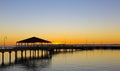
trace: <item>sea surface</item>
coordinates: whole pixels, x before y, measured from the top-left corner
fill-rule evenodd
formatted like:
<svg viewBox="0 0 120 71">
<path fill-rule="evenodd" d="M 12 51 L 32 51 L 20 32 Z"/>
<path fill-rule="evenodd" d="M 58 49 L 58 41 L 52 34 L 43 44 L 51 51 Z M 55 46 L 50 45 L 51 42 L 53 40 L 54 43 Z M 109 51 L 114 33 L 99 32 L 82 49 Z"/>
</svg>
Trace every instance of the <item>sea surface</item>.
<svg viewBox="0 0 120 71">
<path fill-rule="evenodd" d="M 85 50 L 81 51 L 76 51 L 70 52 L 72 51 L 64 52 L 62 50 L 62 52 L 51 55 L 50 58 L 46 58 L 32 59 L 25 60 L 18 62 L 15 61 L 14 52 L 12 53 L 12 57 L 11 64 L 6 65 L 2 66 L 1 64 L 0 69 L 0 71 L 120 71 L 120 50 L 86 50 L 88 51 Z M 4 61 L 6 64 L 9 63 L 9 54 L 7 53 L 5 53 L 5 61 Z M 0 52 L 0 63 L 2 63 L 2 55 Z M 29 51 L 27 51 L 27 56 L 29 56 Z M 20 52 L 17 53 L 20 54 Z M 20 57 L 20 55 L 17 56 Z"/>
</svg>

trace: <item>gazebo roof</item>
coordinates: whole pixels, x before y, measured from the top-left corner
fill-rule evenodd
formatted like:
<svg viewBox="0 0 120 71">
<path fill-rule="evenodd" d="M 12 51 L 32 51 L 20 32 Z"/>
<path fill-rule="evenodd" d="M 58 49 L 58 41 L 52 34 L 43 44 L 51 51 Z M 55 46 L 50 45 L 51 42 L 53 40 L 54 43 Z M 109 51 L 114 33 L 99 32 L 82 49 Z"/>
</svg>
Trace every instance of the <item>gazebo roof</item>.
<svg viewBox="0 0 120 71">
<path fill-rule="evenodd" d="M 45 40 L 40 38 L 34 37 L 33 37 L 19 41 L 16 42 L 19 43 L 38 43 L 36 42 L 41 43 L 51 43 L 51 41 Z"/>
</svg>

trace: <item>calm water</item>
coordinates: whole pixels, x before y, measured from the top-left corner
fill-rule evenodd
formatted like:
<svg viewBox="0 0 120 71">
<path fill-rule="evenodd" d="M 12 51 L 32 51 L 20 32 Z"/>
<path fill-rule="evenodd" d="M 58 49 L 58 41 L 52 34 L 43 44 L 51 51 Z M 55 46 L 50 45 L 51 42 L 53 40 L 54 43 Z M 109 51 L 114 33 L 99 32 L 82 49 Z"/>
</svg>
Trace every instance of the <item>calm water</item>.
<svg viewBox="0 0 120 71">
<path fill-rule="evenodd" d="M 17 63 L 15 63 L 11 65 L 0 67 L 0 71 L 120 71 L 120 50 L 93 50 L 89 51 L 79 51 L 63 53 L 56 54 L 51 57 L 53 58 L 40 59 L 28 60 L 23 62 Z M 8 58 L 8 53 L 5 53 L 5 62 L 7 63 L 9 61 Z M 15 59 L 13 56 L 12 60 L 14 63 L 14 59 Z M 14 56 L 14 53 L 11 54 Z M 1 61 L 1 57 L 0 58 L 0 63 Z M 1 53 L 0 55 L 1 56 Z"/>
</svg>

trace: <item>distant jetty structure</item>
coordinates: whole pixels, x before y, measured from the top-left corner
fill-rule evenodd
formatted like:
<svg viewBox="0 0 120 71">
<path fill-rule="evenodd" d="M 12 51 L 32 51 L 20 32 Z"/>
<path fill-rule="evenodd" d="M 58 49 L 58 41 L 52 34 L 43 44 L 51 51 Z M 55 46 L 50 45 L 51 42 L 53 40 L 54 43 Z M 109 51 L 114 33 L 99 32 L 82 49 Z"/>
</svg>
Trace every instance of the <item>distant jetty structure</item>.
<svg viewBox="0 0 120 71">
<path fill-rule="evenodd" d="M 107 44 L 103 45 L 105 44 L 100 45 L 88 44 L 75 45 L 65 44 L 52 44 L 52 42 L 47 40 L 36 37 L 32 37 L 22 40 L 16 42 L 16 46 L 11 48 L 2 48 L 0 49 L 0 53 L 2 53 L 1 57 L 2 59 L 2 64 L 0 65 L 5 65 L 4 62 L 5 56 L 4 58 L 4 53 L 7 53 L 5 52 L 9 53 L 9 63 L 11 63 L 11 53 L 13 52 L 15 55 L 14 54 L 16 63 L 18 60 L 18 55 L 21 55 L 21 59 L 25 59 L 23 60 L 27 59 L 27 54 L 29 54 L 29 57 L 30 59 L 35 58 L 37 57 L 38 58 L 41 56 L 39 55 L 40 53 L 42 57 L 44 53 L 45 54 L 48 54 L 50 57 L 52 54 L 56 54 L 61 52 L 61 50 L 66 52 L 68 51 L 73 52 L 75 50 L 86 50 L 101 49 L 120 49 L 120 45 L 105 45 Z M 18 50 L 20 53 L 21 54 L 18 54 Z M 26 52 L 29 51 L 29 53 Z"/>
</svg>

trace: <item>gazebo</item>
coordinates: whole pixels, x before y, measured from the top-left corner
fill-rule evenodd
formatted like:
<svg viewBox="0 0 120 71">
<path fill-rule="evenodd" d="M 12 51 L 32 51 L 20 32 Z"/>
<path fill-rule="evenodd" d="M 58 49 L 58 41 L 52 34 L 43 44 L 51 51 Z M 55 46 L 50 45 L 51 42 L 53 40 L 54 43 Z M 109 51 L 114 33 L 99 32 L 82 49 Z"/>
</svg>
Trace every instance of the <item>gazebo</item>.
<svg viewBox="0 0 120 71">
<path fill-rule="evenodd" d="M 22 40 L 16 42 L 16 46 L 38 46 L 42 44 L 48 44 L 52 42 L 50 41 L 36 37 L 32 37 L 30 38 L 29 38 Z"/>
</svg>

